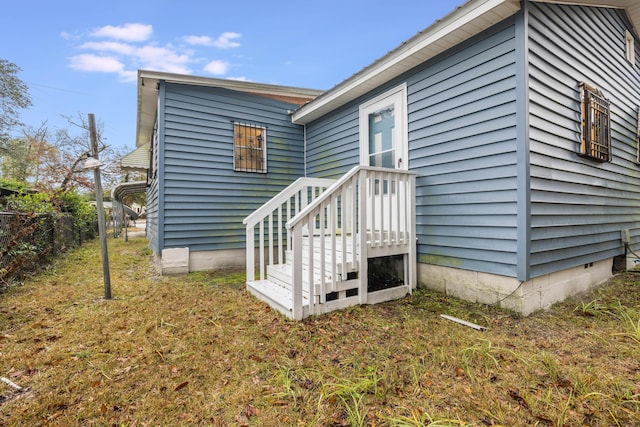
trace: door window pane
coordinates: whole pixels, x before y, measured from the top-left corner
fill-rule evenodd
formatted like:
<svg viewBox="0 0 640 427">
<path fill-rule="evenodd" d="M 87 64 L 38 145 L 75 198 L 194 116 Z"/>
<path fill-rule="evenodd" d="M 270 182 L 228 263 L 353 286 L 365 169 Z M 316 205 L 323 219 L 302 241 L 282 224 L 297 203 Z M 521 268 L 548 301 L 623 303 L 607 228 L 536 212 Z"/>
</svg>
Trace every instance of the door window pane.
<svg viewBox="0 0 640 427">
<path fill-rule="evenodd" d="M 370 166 L 393 168 L 395 164 L 394 142 L 393 138 L 395 125 L 394 110 L 394 106 L 390 105 L 368 115 L 369 132 L 369 162 Z"/>
</svg>

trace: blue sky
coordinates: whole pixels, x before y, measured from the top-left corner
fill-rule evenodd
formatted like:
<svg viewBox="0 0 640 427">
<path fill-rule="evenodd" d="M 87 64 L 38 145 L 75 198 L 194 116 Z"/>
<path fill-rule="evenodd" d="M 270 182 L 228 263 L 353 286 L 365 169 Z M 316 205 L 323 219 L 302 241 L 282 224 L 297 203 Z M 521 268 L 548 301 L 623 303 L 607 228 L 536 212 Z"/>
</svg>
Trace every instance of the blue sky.
<svg viewBox="0 0 640 427">
<path fill-rule="evenodd" d="M 37 127 L 46 120 L 50 128 L 64 127 L 67 122 L 61 117 L 92 113 L 104 124 L 103 138 L 114 147 L 134 148 L 136 119 L 136 74 L 138 69 L 145 69 L 326 90 L 355 73 L 462 4 L 465 0 L 428 0 L 362 1 L 358 0 L 290 1 L 277 0 L 223 1 L 167 0 L 58 1 L 12 0 L 3 4 L 0 20 L 0 58 L 13 62 L 22 69 L 19 77 L 28 85 L 33 106 L 22 113 L 22 122 Z"/>
</svg>

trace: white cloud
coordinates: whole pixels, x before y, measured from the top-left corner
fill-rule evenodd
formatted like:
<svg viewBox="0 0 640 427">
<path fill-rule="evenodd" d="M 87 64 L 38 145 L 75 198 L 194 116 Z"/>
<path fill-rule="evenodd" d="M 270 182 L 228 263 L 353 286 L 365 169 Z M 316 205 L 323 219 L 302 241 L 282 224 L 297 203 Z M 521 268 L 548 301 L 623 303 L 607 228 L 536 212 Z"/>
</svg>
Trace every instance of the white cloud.
<svg viewBox="0 0 640 427">
<path fill-rule="evenodd" d="M 195 36 L 191 35 L 193 36 L 185 36 L 184 38 L 185 42 L 191 45 L 195 45 L 212 46 L 213 44 L 213 40 L 211 37 L 207 36 Z"/>
<path fill-rule="evenodd" d="M 87 42 L 78 47 L 84 49 L 105 52 L 112 52 L 127 55 L 133 55 L 136 48 L 132 45 L 124 43 L 116 42 Z"/>
<path fill-rule="evenodd" d="M 227 73 L 229 67 L 229 63 L 225 61 L 218 60 L 214 60 L 205 65 L 203 69 L 207 72 L 211 74 L 218 75 L 223 75 Z"/>
<path fill-rule="evenodd" d="M 70 58 L 70 64 L 71 68 L 82 71 L 98 72 L 113 73 L 111 72 L 119 73 L 124 70 L 124 64 L 116 58 L 108 56 L 102 56 L 90 54 L 83 54 L 74 56 Z"/>
<path fill-rule="evenodd" d="M 124 61 L 130 66 L 127 68 L 140 68 L 186 74 L 190 72 L 188 65 L 192 60 L 188 53 L 179 53 L 169 47 L 160 47 L 149 45 L 139 47 L 131 44 L 116 42 L 88 42 L 81 45 L 80 48 L 96 52 L 101 54 L 107 52 L 119 56 L 119 60 L 124 69 Z M 77 65 L 84 57 L 105 58 L 106 56 L 91 54 L 85 54 L 73 57 L 75 61 L 71 63 L 72 68 L 88 71 L 104 71 L 100 70 L 82 68 Z"/>
<path fill-rule="evenodd" d="M 240 43 L 232 40 L 242 37 L 240 33 L 230 32 L 224 32 L 216 39 L 214 39 L 209 36 L 186 36 L 184 39 L 188 44 L 193 45 L 211 46 L 223 49 L 239 47 Z"/>
<path fill-rule="evenodd" d="M 206 73 L 218 76 L 225 76 L 231 66 L 226 60 L 209 60 L 203 52 L 202 46 L 225 49 L 241 46 L 237 39 L 241 37 L 241 33 L 225 32 L 215 38 L 207 36 L 189 36 L 178 38 L 185 43 L 179 46 L 168 43 L 161 45 L 151 38 L 153 31 L 152 25 L 139 23 L 130 23 L 119 26 L 106 25 L 79 36 L 64 32 L 60 33 L 60 37 L 71 42 L 77 42 L 76 48 L 82 50 L 82 53 L 69 58 L 69 67 L 79 71 L 92 72 L 113 73 L 118 75 L 121 81 L 137 81 L 137 68 L 183 74 L 191 74 L 195 64 L 207 64 L 201 69 Z M 101 38 L 104 40 L 87 40 L 87 37 Z M 248 81 L 245 77 L 236 77 L 235 80 Z"/>
<path fill-rule="evenodd" d="M 72 40 L 76 37 L 75 36 L 67 32 L 64 31 L 59 34 L 61 38 L 62 38 L 65 40 Z"/>
<path fill-rule="evenodd" d="M 137 79 L 137 71 L 127 71 L 124 64 L 116 58 L 107 56 L 102 56 L 90 54 L 81 54 L 69 58 L 71 68 L 81 71 L 90 72 L 115 73 L 120 77 L 120 80 L 127 82 L 135 82 Z"/>
<path fill-rule="evenodd" d="M 139 48 L 135 50 L 135 58 L 142 68 L 178 73 L 188 74 L 190 72 L 188 65 L 192 60 L 188 54 L 181 54 L 170 48 L 158 47 L 149 45 Z"/>
<path fill-rule="evenodd" d="M 121 26 L 113 26 L 109 25 L 94 29 L 90 34 L 91 36 L 99 38 L 108 38 L 132 42 L 139 42 L 148 40 L 153 32 L 152 26 L 147 24 L 135 23 L 128 23 Z"/>
<path fill-rule="evenodd" d="M 232 48 L 239 47 L 240 43 L 231 40 L 242 37 L 240 33 L 230 32 L 225 32 L 215 40 L 214 45 L 220 48 Z"/>
<path fill-rule="evenodd" d="M 125 82 L 136 82 L 137 80 L 137 71 L 123 71 L 119 73 L 120 79 Z"/>
</svg>

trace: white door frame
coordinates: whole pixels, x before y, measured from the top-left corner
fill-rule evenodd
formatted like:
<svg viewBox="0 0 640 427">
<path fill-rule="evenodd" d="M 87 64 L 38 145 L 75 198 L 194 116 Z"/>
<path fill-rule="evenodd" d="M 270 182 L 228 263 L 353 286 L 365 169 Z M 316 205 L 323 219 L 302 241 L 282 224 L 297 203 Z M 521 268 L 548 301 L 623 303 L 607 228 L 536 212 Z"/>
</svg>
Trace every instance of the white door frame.
<svg viewBox="0 0 640 427">
<path fill-rule="evenodd" d="M 359 109 L 360 163 L 362 165 L 369 166 L 369 124 L 368 119 L 370 114 L 380 110 L 388 106 L 393 105 L 394 111 L 394 130 L 393 139 L 395 155 L 394 169 L 408 170 L 408 155 L 407 102 L 407 85 L 404 83 L 362 104 Z"/>
</svg>

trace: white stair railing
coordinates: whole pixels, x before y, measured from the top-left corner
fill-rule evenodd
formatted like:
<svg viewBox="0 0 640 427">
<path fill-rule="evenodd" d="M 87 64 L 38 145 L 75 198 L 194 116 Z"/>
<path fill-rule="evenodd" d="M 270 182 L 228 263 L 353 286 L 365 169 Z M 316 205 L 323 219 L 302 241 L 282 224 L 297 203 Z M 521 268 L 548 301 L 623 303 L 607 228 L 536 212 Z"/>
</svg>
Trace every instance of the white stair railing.
<svg viewBox="0 0 640 427">
<path fill-rule="evenodd" d="M 368 258 L 401 254 L 408 256 L 405 262 L 406 281 L 411 289 L 415 287 L 416 280 L 415 225 L 415 173 L 406 171 L 363 166 L 356 166 L 287 222 L 286 227 L 291 237 L 293 275 L 292 292 L 292 316 L 296 319 L 324 311 L 319 306 L 327 303 L 326 295 L 358 287 L 358 304 L 367 303 L 368 282 L 367 278 Z M 303 302 L 304 294 L 308 302 L 308 313 L 304 313 Z M 340 306 L 341 302 L 331 302 L 335 306 Z"/>
<path fill-rule="evenodd" d="M 247 282 L 255 281 L 256 266 L 255 262 L 256 250 L 259 258 L 258 270 L 260 280 L 265 280 L 267 262 L 264 257 L 268 255 L 268 266 L 277 263 L 284 263 L 285 256 L 284 252 L 286 248 L 291 248 L 291 236 L 284 224 L 291 219 L 328 188 L 336 180 L 304 177 L 298 179 L 242 221 L 246 227 L 246 278 Z M 255 242 L 256 234 L 258 238 L 258 247 Z"/>
</svg>

